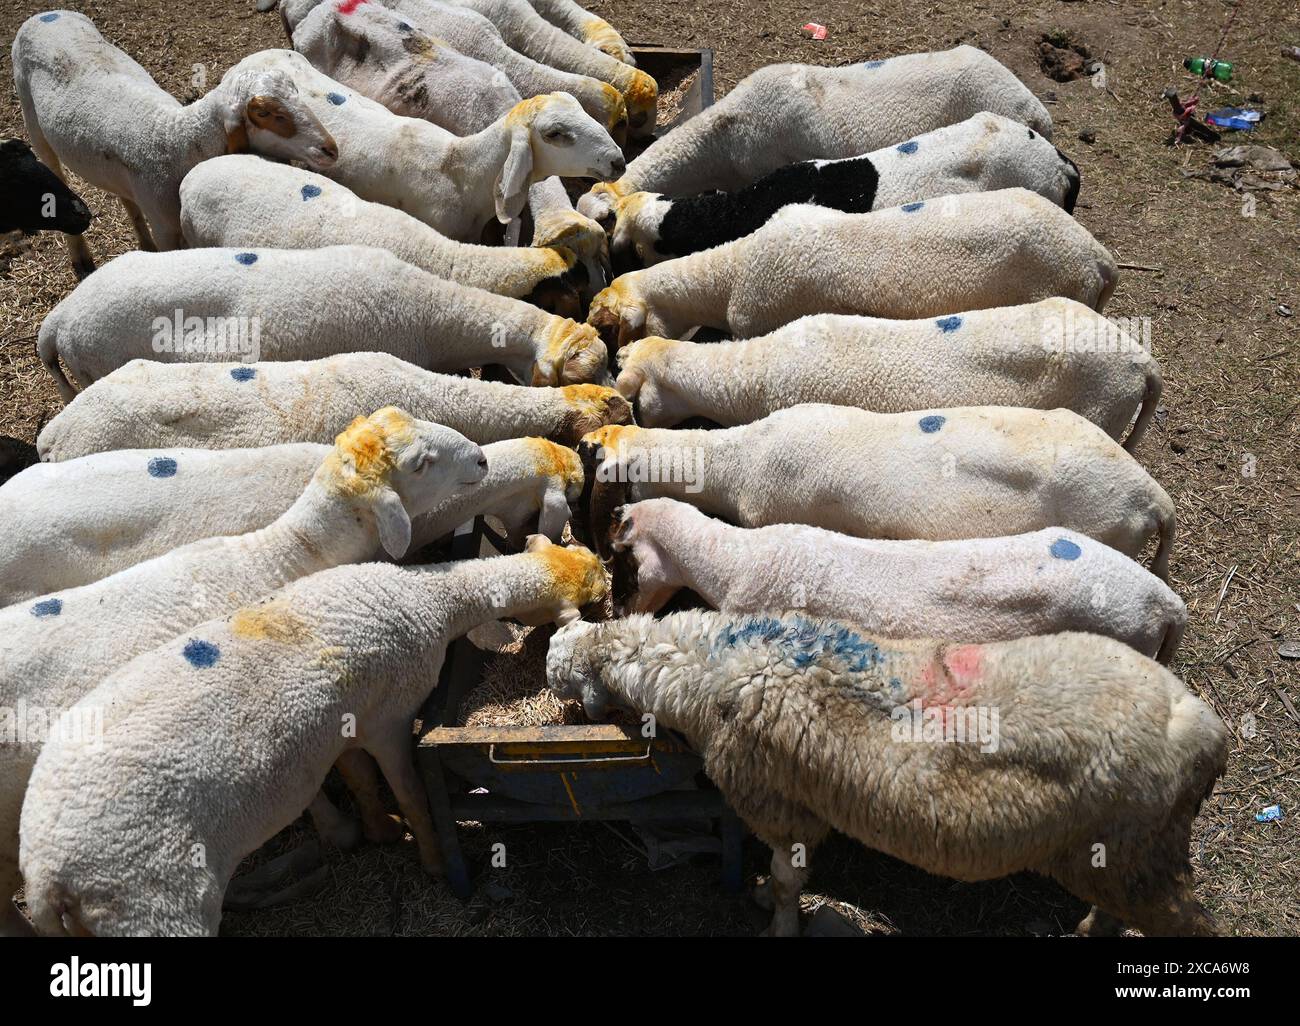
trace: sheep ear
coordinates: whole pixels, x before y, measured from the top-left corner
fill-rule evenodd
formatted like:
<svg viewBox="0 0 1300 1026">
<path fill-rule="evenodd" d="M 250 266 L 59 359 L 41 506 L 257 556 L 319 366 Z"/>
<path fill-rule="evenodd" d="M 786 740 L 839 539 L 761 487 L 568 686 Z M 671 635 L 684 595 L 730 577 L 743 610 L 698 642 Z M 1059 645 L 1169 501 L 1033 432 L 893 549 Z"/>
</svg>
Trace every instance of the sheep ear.
<svg viewBox="0 0 1300 1026">
<path fill-rule="evenodd" d="M 552 539 L 560 539 L 565 525 L 572 515 L 563 488 L 553 487 L 547 489 L 544 495 L 539 516 L 538 529 L 540 534 Z"/>
<path fill-rule="evenodd" d="M 614 516 L 619 518 L 611 535 L 611 545 L 614 551 L 619 552 L 624 551 L 631 543 L 632 522 L 628 514 L 628 507 L 618 507 L 614 512 Z"/>
<path fill-rule="evenodd" d="M 392 488 L 381 488 L 374 498 L 373 505 L 381 543 L 385 551 L 394 559 L 400 558 L 405 555 L 411 543 L 412 531 L 411 520 L 401 499 Z"/>
<path fill-rule="evenodd" d="M 519 216 L 527 200 L 528 186 L 532 174 L 533 162 L 529 128 L 520 126 L 512 129 L 512 140 L 508 155 L 496 184 L 495 194 L 497 218 L 504 225 Z"/>
<path fill-rule="evenodd" d="M 541 551 L 551 547 L 552 543 L 544 534 L 535 534 L 528 537 L 524 547 L 524 552 L 531 553 Z"/>
</svg>

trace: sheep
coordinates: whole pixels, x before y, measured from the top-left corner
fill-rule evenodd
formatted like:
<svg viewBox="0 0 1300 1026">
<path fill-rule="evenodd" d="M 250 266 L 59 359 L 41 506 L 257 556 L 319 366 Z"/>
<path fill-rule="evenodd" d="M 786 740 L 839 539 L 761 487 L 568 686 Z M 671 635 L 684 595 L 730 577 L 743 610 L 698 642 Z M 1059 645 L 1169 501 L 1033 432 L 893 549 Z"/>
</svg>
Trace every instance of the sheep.
<svg viewBox="0 0 1300 1026">
<path fill-rule="evenodd" d="M 405 554 L 411 539 L 411 521 L 455 489 L 482 481 L 487 468 L 481 448 L 448 428 L 415 419 L 391 406 L 357 419 L 339 438 L 296 503 L 269 526 L 246 535 L 208 538 L 131 567 L 102 580 L 0 610 L 0 706 L 13 710 L 21 705 L 53 717 L 70 708 L 116 668 L 172 638 L 177 632 L 215 616 L 223 616 L 295 579 L 336 565 L 370 559 L 380 544 L 394 558 Z M 16 885 L 18 815 L 24 786 L 43 739 L 28 736 L 23 743 L 0 746 L 0 894 L 7 900 Z M 139 467 L 138 474 L 176 480 L 181 465 L 160 456 Z"/>
<path fill-rule="evenodd" d="M 619 352 L 619 391 L 635 405 L 637 423 L 645 427 L 670 427 L 688 418 L 703 417 L 725 426 L 748 423 L 779 409 L 807 402 L 852 406 L 888 414 L 924 407 L 992 405 L 1072 409 L 1118 440 L 1138 412 L 1137 420 L 1123 444 L 1130 453 L 1145 436 L 1164 384 L 1158 363 L 1136 338 L 1088 307 L 1068 299 L 1052 298 L 1035 303 L 913 321 L 833 315 L 806 316 L 759 338 L 705 345 L 657 338 L 637 340 Z"/>
<path fill-rule="evenodd" d="M 787 165 L 734 192 L 709 192 L 673 199 L 654 193 L 635 192 L 616 200 L 610 250 L 616 262 L 647 265 L 721 245 L 756 231 L 781 208 L 792 203 L 807 203 L 857 214 L 944 195 L 1025 187 L 1073 212 L 1081 184 L 1077 165 L 1034 130 L 996 114 L 982 112 L 966 120 L 864 155 L 836 160 L 812 160 Z"/>
<path fill-rule="evenodd" d="M 634 55 L 619 33 L 610 24 L 571 0 L 529 0 L 534 9 L 549 22 L 606 54 L 631 66 L 636 67 Z"/>
<path fill-rule="evenodd" d="M 343 145 L 342 156 L 327 174 L 363 198 L 400 208 L 451 239 L 478 242 L 490 220 L 506 223 L 520 214 L 532 185 L 552 176 L 611 178 L 622 172 L 624 156 L 604 128 L 586 115 L 573 97 L 565 93 L 545 94 L 513 105 L 481 131 L 463 138 L 424 121 L 399 116 L 363 96 L 349 95 L 345 87 L 315 70 L 299 53 L 275 49 L 248 57 L 240 65 L 251 68 L 273 67 L 288 73 L 320 120 Z"/>
<path fill-rule="evenodd" d="M 597 558 L 583 548 L 554 546 L 538 535 L 524 554 L 412 568 L 377 563 L 335 568 L 292 583 L 260 602 L 194 627 L 109 676 L 76 707 L 79 714 L 102 716 L 102 732 L 94 745 L 64 736 L 50 739 L 33 773 L 21 825 L 21 857 L 29 909 L 38 930 L 46 934 L 217 934 L 225 888 L 240 859 L 298 817 L 340 755 L 361 749 L 375 757 L 413 831 L 426 872 L 439 873 L 439 856 L 425 795 L 411 755 L 411 721 L 437 678 L 448 642 L 479 625 L 507 616 L 535 624 L 573 619 L 581 607 L 603 599 L 606 584 Z"/>
<path fill-rule="evenodd" d="M 613 350 L 645 334 L 679 337 L 692 326 L 707 325 L 745 337 L 769 331 L 808 313 L 838 313 L 897 318 L 936 317 L 1060 296 L 1079 300 L 1101 312 L 1115 288 L 1119 270 L 1113 255 L 1055 203 L 1018 188 L 945 197 L 864 214 L 847 214 L 808 205 L 787 206 L 754 234 L 724 245 L 618 277 L 593 300 L 588 316 Z"/>
<path fill-rule="evenodd" d="M 456 243 L 406 213 L 380 204 L 363 201 L 344 186 L 314 173 L 245 156 L 223 156 L 199 164 L 181 183 L 181 218 L 186 237 L 195 246 L 239 248 L 239 263 L 251 271 L 269 248 L 307 249 L 346 244 L 366 245 L 384 249 L 436 276 L 513 298 L 526 299 L 563 317 L 579 313 L 577 295 L 570 274 L 577 261 L 569 249 L 496 247 Z"/>
<path fill-rule="evenodd" d="M 94 384 L 47 424 L 36 441 L 40 458 L 55 462 L 117 448 L 163 447 L 246 448 L 300 441 L 330 442 L 355 416 L 394 400 L 418 417 L 448 426 L 481 444 L 536 434 L 568 446 L 602 425 L 631 423 L 631 406 L 613 389 L 595 385 L 536 388 L 426 372 L 384 353 L 353 353 L 318 361 L 241 364 L 167 364 L 137 359 Z"/>
<path fill-rule="evenodd" d="M 496 104 L 509 93 L 517 99 L 558 91 L 568 92 L 580 101 L 584 109 L 618 136 L 626 132 L 627 108 L 623 95 L 610 83 L 564 72 L 532 60 L 510 48 L 490 20 L 469 9 L 447 3 L 377 4 L 348 0 L 302 0 L 280 6 L 294 48 L 307 56 L 316 67 L 399 113 L 425 118 L 460 135 L 479 131 L 503 112 Z M 441 81 L 446 70 L 460 70 L 460 60 L 443 69 L 447 48 L 494 70 L 490 83 L 483 83 L 480 77 L 461 74 L 451 84 Z"/>
<path fill-rule="evenodd" d="M 644 72 L 594 50 L 554 29 L 521 1 L 520 6 L 494 0 L 452 5 L 432 0 L 386 0 L 384 4 L 441 37 L 458 50 L 491 63 L 503 71 L 523 95 L 558 89 L 574 92 L 569 84 L 555 85 L 555 74 L 565 74 L 564 82 L 593 80 L 613 87 L 624 99 L 629 135 L 638 138 L 654 134 L 658 94 L 656 81 Z M 522 25 L 531 15 L 536 21 L 534 25 L 546 38 L 543 42 Z M 477 19 L 467 19 L 466 14 L 478 14 Z"/>
<path fill-rule="evenodd" d="M 658 612 L 680 588 L 691 589 L 711 607 L 731 614 L 796 608 L 811 616 L 848 620 L 871 632 L 894 638 L 941 637 L 954 642 L 989 642 L 1064 631 L 1084 631 L 1113 637 L 1167 665 L 1176 650 L 1186 626 L 1187 606 L 1169 587 L 1127 557 L 1074 531 L 1054 528 L 1009 537 L 938 542 L 859 539 L 813 527 L 785 524 L 745 530 L 711 518 L 689 504 L 662 497 L 625 506 L 617 513 L 612 538 L 615 599 L 626 612 Z"/>
<path fill-rule="evenodd" d="M 1125 921 L 1148 934 L 1214 934 L 1215 922 L 1196 899 L 1188 851 L 1193 819 L 1226 767 L 1227 730 L 1216 714 L 1171 672 L 1116 640 L 1085 633 L 1065 633 L 985 644 L 880 639 L 851 623 L 790 613 L 757 615 L 688 611 L 657 621 L 644 614 L 619 621 L 569 624 L 552 637 L 547 658 L 547 683 L 562 698 L 581 698 L 589 716 L 599 717 L 611 703 L 654 716 L 655 729 L 677 729 L 702 754 L 705 770 L 740 817 L 771 847 L 772 936 L 797 936 L 800 892 L 807 873 L 807 857 L 831 829 L 934 874 L 975 882 L 1030 869 L 1050 877 L 1094 907 L 1077 933 L 1117 932 Z"/>
<path fill-rule="evenodd" d="M 331 449 L 311 442 L 250 449 L 132 449 L 98 453 L 61 463 L 39 463 L 24 470 L 0 488 L 0 522 L 6 525 L 0 540 L 0 607 L 93 582 L 194 540 L 222 535 L 241 535 L 269 525 L 297 500 Z M 179 468 L 173 476 L 150 476 L 146 469 L 154 458 Z"/>
<path fill-rule="evenodd" d="M 647 148 L 616 183 L 596 186 L 579 201 L 579 210 L 600 222 L 606 218 L 616 197 L 640 191 L 658 192 L 668 196 L 691 195 L 707 189 L 734 190 L 791 162 L 854 157 L 988 111 L 1019 121 L 1050 139 L 1053 125 L 1047 110 L 1007 68 L 977 48 L 964 44 L 948 51 L 912 54 L 843 67 L 779 64 L 759 68 L 719 101 Z"/>
<path fill-rule="evenodd" d="M 82 235 L 90 225 L 92 214 L 82 199 L 52 171 L 38 160 L 27 143 L 17 138 L 0 138 L 0 180 L 5 183 L 6 193 L 0 204 L 0 235 L 17 230 L 29 235 L 44 230 L 55 230 L 70 235 Z"/>
<path fill-rule="evenodd" d="M 276 360 L 315 359 L 358 350 L 382 350 L 429 369 L 451 371 L 486 365 L 503 365 L 522 383 L 537 385 L 573 384 L 606 377 L 606 348 L 592 327 L 552 315 L 526 303 L 441 279 L 385 251 L 356 245 L 301 250 L 210 248 L 159 254 L 132 252 L 114 259 L 62 300 L 47 316 L 38 335 L 37 352 L 68 402 L 75 396 L 74 383 L 82 389 L 138 357 L 168 362 L 229 362 L 232 358 Z M 318 301 L 304 302 L 304 289 L 316 291 Z"/>
<path fill-rule="evenodd" d="M 38 157 L 63 179 L 63 164 L 88 182 L 119 197 L 144 250 L 183 247 L 177 189 L 188 170 L 216 154 L 249 150 L 286 159 L 300 159 L 315 168 L 326 169 L 338 156 L 335 142 L 300 100 L 291 81 L 275 73 L 227 75 L 216 88 L 185 108 L 160 88 L 139 64 L 105 40 L 88 18 L 73 11 L 57 11 L 31 16 L 19 29 L 11 49 L 15 83 L 28 135 Z M 82 278 L 94 270 L 94 260 L 83 238 L 64 236 L 75 274 Z"/>
<path fill-rule="evenodd" d="M 578 444 L 592 485 L 587 520 L 602 557 L 610 554 L 606 535 L 615 506 L 655 497 L 676 498 L 745 528 L 795 522 L 865 538 L 945 540 L 1006 536 L 1055 527 L 1080 532 L 1135 559 L 1153 534 L 1160 539 L 1151 571 L 1165 581 L 1176 524 L 1172 500 L 1135 460 L 1099 428 L 1068 410 L 1040 411 L 1008 407 L 969 407 L 881 415 L 847 407 L 808 404 L 778 411 L 752 424 L 719 430 L 675 430 L 614 426 L 597 429 Z"/>
</svg>

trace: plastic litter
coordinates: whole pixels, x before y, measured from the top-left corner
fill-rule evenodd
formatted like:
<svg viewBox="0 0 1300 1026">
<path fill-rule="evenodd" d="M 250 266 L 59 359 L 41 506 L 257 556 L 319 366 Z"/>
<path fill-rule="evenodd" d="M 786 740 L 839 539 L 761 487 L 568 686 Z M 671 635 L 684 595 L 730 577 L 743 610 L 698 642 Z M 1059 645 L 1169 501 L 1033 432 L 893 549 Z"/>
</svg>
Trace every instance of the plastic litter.
<svg viewBox="0 0 1300 1026">
<path fill-rule="evenodd" d="M 1283 817 L 1283 813 L 1279 804 L 1273 804 L 1263 808 L 1260 813 L 1256 814 L 1255 818 L 1257 822 L 1263 822 L 1280 821 Z"/>
<path fill-rule="evenodd" d="M 1226 107 L 1206 115 L 1206 121 L 1217 128 L 1247 131 L 1252 130 L 1262 118 L 1262 114 L 1257 111 L 1235 107 Z"/>
<path fill-rule="evenodd" d="M 812 39 L 820 41 L 826 39 L 828 34 L 827 28 L 823 25 L 817 23 L 809 22 L 800 27 L 802 30 L 809 33 Z"/>
</svg>

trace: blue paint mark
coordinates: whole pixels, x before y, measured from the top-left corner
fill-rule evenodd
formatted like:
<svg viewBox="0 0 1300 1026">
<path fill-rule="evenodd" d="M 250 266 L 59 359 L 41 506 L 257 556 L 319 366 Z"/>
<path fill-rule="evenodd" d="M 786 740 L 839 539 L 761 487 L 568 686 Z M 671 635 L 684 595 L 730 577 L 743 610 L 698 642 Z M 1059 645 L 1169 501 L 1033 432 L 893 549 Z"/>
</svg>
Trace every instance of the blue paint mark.
<svg viewBox="0 0 1300 1026">
<path fill-rule="evenodd" d="M 920 419 L 919 424 L 920 429 L 925 433 L 934 433 L 940 430 L 946 420 L 945 416 L 937 415 L 930 415 Z"/>
<path fill-rule="evenodd" d="M 935 323 L 940 328 L 943 333 L 949 333 L 958 329 L 962 323 L 962 317 L 954 315 L 937 319 Z"/>
<path fill-rule="evenodd" d="M 1061 538 L 1054 541 L 1050 548 L 1050 552 L 1055 558 L 1072 561 L 1078 558 L 1081 554 L 1081 549 L 1076 543 L 1066 538 Z"/>
<path fill-rule="evenodd" d="M 52 598 L 36 602 L 31 608 L 32 615 L 39 618 L 58 616 L 62 612 L 63 604 L 62 600 L 58 598 Z"/>
<path fill-rule="evenodd" d="M 220 652 L 217 646 L 209 642 L 191 638 L 187 641 L 182 653 L 185 659 L 193 666 L 197 668 L 207 668 L 213 666 L 220 657 Z"/>
<path fill-rule="evenodd" d="M 61 16 L 57 13 L 47 13 L 40 16 L 39 20 L 45 23 L 49 23 L 56 20 Z"/>
<path fill-rule="evenodd" d="M 883 60 L 872 60 L 864 63 L 864 67 L 867 69 L 873 69 L 881 67 L 886 62 Z"/>
<path fill-rule="evenodd" d="M 908 203 L 901 206 L 901 210 L 904 212 L 910 213 L 918 211 L 924 207 L 924 201 L 918 201 L 916 202 Z"/>
<path fill-rule="evenodd" d="M 307 184 L 302 187 L 301 194 L 304 201 L 314 198 L 320 195 L 322 191 L 320 187 L 312 184 Z"/>
<path fill-rule="evenodd" d="M 877 646 L 846 627 L 835 623 L 821 624 L 801 618 L 785 621 L 770 617 L 754 616 L 722 627 L 712 643 L 715 654 L 722 649 L 757 643 L 774 645 L 796 668 L 804 668 L 825 657 L 833 657 L 842 662 L 848 672 L 863 672 L 883 662 L 884 658 Z"/>
<path fill-rule="evenodd" d="M 237 367 L 231 369 L 230 375 L 236 382 L 248 382 L 256 377 L 256 369 L 249 367 Z"/>
<path fill-rule="evenodd" d="M 235 255 L 236 261 L 245 266 L 250 266 L 258 260 L 258 254 L 250 252 L 242 252 Z"/>
<path fill-rule="evenodd" d="M 168 457 L 156 457 L 150 459 L 147 465 L 148 474 L 155 478 L 172 478 L 177 473 L 178 465 L 176 460 Z"/>
<path fill-rule="evenodd" d="M 331 92 L 326 94 L 326 98 L 332 105 L 341 106 L 346 102 L 346 97 L 336 92 Z"/>
<path fill-rule="evenodd" d="M 911 154 L 916 152 L 919 147 L 919 143 L 915 141 L 909 141 L 897 146 L 896 149 L 899 153 L 906 154 Z"/>
</svg>

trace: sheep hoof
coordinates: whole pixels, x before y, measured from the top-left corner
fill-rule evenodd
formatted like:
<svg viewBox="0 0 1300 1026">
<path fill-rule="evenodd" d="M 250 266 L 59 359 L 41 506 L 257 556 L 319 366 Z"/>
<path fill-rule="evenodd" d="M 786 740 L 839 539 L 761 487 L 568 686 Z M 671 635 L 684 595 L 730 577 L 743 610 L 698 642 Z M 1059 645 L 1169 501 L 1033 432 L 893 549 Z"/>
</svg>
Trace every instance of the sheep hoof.
<svg viewBox="0 0 1300 1026">
<path fill-rule="evenodd" d="M 1074 933 L 1079 936 L 1119 936 L 1125 927 L 1122 922 L 1104 911 L 1094 906 L 1088 915 L 1076 926 Z"/>
</svg>

